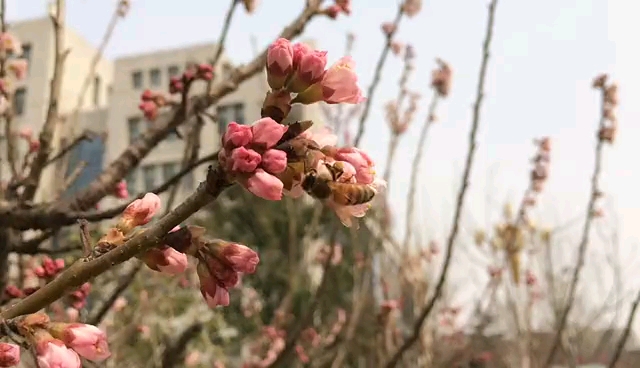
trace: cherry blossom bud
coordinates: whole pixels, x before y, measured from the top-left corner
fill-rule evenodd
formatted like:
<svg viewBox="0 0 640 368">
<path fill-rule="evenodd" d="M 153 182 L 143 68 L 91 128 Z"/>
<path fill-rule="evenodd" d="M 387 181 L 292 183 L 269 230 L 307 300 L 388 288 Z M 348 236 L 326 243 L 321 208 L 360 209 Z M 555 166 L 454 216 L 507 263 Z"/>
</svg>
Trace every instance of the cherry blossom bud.
<svg viewBox="0 0 640 368">
<path fill-rule="evenodd" d="M 20 348 L 17 344 L 5 343 L 0 342 L 0 367 L 12 367 L 17 366 L 20 362 Z"/>
<path fill-rule="evenodd" d="M 139 109 L 142 111 L 145 118 L 150 121 L 154 121 L 157 118 L 158 114 L 158 107 L 155 102 L 151 101 L 144 101 L 139 104 Z"/>
<path fill-rule="evenodd" d="M 129 196 L 129 194 L 126 181 L 125 180 L 121 180 L 116 186 L 114 192 L 114 196 L 119 199 L 127 199 Z"/>
<path fill-rule="evenodd" d="M 224 147 L 229 148 L 245 146 L 251 142 L 253 138 L 252 127 L 245 125 L 241 125 L 235 122 L 230 122 L 224 135 L 222 141 Z"/>
<path fill-rule="evenodd" d="M 270 118 L 262 118 L 255 123 L 251 128 L 252 129 L 253 137 L 252 143 L 264 146 L 266 148 L 272 148 L 282 137 L 287 130 L 286 126 L 279 124 Z"/>
<path fill-rule="evenodd" d="M 53 338 L 49 333 L 43 330 L 37 329 L 34 335 L 36 355 L 39 368 L 57 368 L 61 367 L 70 368 L 81 368 L 81 362 L 79 356 L 74 350 L 67 348 L 64 343 L 58 339 Z"/>
<path fill-rule="evenodd" d="M 6 296 L 7 296 L 11 298 L 20 298 L 24 297 L 24 292 L 16 286 L 14 285 L 7 285 L 4 292 Z"/>
<path fill-rule="evenodd" d="M 274 176 L 259 168 L 258 168 L 252 176 L 247 179 L 245 187 L 253 194 L 261 198 L 269 200 L 281 200 L 284 186 L 281 180 Z"/>
<path fill-rule="evenodd" d="M 257 253 L 251 249 L 241 244 L 219 241 L 221 242 L 215 242 L 210 244 L 209 248 L 216 256 L 219 259 L 224 263 L 228 265 L 236 272 L 250 274 L 254 273 L 259 262 L 259 258 Z"/>
<path fill-rule="evenodd" d="M 422 0 L 405 0 L 404 4 L 403 5 L 403 10 L 405 14 L 409 17 L 413 17 L 419 13 L 422 7 Z"/>
<path fill-rule="evenodd" d="M 218 282 L 209 271 L 205 263 L 199 261 L 197 268 L 197 272 L 200 282 L 200 291 L 208 306 L 212 308 L 219 306 L 229 306 L 229 294 L 227 289 L 220 285 Z"/>
<path fill-rule="evenodd" d="M 280 123 L 288 116 L 291 110 L 291 93 L 287 90 L 270 91 L 265 98 L 263 104 L 261 111 L 261 116 L 264 118 L 272 118 L 275 122 Z"/>
<path fill-rule="evenodd" d="M 28 68 L 28 61 L 25 59 L 11 59 L 7 64 L 7 69 L 14 75 L 17 80 L 24 80 L 27 74 Z"/>
<path fill-rule="evenodd" d="M 256 9 L 258 4 L 258 0 L 242 0 L 243 2 L 244 7 L 248 14 L 252 14 L 255 10 Z"/>
<path fill-rule="evenodd" d="M 355 64 L 351 57 L 345 56 L 339 60 L 325 72 L 322 81 L 313 85 L 306 90 L 296 96 L 292 103 L 312 104 L 321 101 L 331 104 L 343 103 L 356 104 L 365 100 L 360 89 L 357 84 L 357 75 L 354 70 Z"/>
<path fill-rule="evenodd" d="M 335 3 L 346 15 L 350 15 L 351 13 L 351 0 L 335 0 Z"/>
<path fill-rule="evenodd" d="M 95 326 L 81 323 L 51 323 L 49 326 L 49 331 L 54 337 L 59 339 L 86 359 L 99 362 L 104 360 L 110 356 L 107 340 L 106 333 Z"/>
<path fill-rule="evenodd" d="M 228 167 L 233 171 L 241 172 L 250 173 L 254 172 L 257 168 L 261 161 L 261 155 L 255 151 L 251 149 L 247 149 L 244 147 L 238 147 L 233 150 L 227 162 Z"/>
<path fill-rule="evenodd" d="M 332 19 L 336 19 L 338 15 L 342 10 L 338 5 L 332 5 L 332 6 L 325 8 L 323 12 L 326 15 L 330 18 Z"/>
<path fill-rule="evenodd" d="M 180 78 L 176 77 L 172 77 L 170 78 L 169 89 L 169 93 L 174 94 L 183 92 L 184 88 L 184 84 Z"/>
<path fill-rule="evenodd" d="M 23 51 L 21 42 L 13 35 L 7 32 L 3 32 L 5 33 L 0 34 L 0 48 L 4 49 L 5 51 L 14 55 L 21 55 Z"/>
<path fill-rule="evenodd" d="M 124 211 L 118 226 L 123 233 L 127 233 L 136 227 L 147 224 L 161 207 L 161 199 L 155 194 L 151 193 L 147 193 L 142 199 L 138 199 L 129 204 Z"/>
<path fill-rule="evenodd" d="M 388 22 L 384 22 L 381 26 L 383 33 L 388 37 L 390 36 L 396 31 L 397 27 L 394 23 Z"/>
<path fill-rule="evenodd" d="M 290 41 L 284 38 L 280 38 L 269 46 L 267 54 L 267 77 L 269 85 L 273 90 L 282 88 L 293 69 L 293 49 Z"/>
<path fill-rule="evenodd" d="M 180 274 L 185 272 L 188 266 L 188 259 L 186 254 L 178 251 L 171 247 L 165 245 L 165 246 L 153 248 L 148 250 L 140 257 L 147 266 L 153 270 L 172 275 Z"/>
<path fill-rule="evenodd" d="M 263 154 L 262 159 L 261 167 L 271 174 L 277 174 L 282 172 L 286 169 L 287 165 L 287 156 L 285 152 L 280 150 L 273 149 L 269 149 Z"/>
<path fill-rule="evenodd" d="M 299 66 L 289 87 L 292 92 L 298 93 L 302 92 L 314 84 L 319 82 L 322 80 L 325 73 L 325 69 L 327 62 L 327 52 L 315 50 L 303 56 L 302 55 Z"/>
</svg>

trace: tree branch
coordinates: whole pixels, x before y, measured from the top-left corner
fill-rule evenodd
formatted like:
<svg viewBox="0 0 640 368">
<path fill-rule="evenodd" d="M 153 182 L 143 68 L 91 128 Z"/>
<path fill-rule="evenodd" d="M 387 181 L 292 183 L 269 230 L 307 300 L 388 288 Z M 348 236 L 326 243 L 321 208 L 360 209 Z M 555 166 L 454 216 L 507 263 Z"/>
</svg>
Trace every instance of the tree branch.
<svg viewBox="0 0 640 368">
<path fill-rule="evenodd" d="M 481 64 L 475 102 L 473 110 L 473 117 L 471 130 L 469 136 L 469 146 L 462 181 L 461 187 L 458 193 L 452 227 L 447 242 L 446 253 L 443 268 L 441 272 L 437 283 L 435 287 L 434 294 L 420 314 L 414 327 L 412 335 L 404 342 L 388 362 L 385 366 L 388 368 L 394 368 L 400 361 L 404 353 L 419 339 L 422 327 L 435 306 L 436 302 L 441 296 L 451 262 L 454 245 L 459 229 L 462 209 L 466 193 L 469 186 L 469 179 L 473 163 L 474 155 L 476 148 L 476 137 L 480 120 L 480 110 L 484 95 L 484 85 L 488 64 L 490 47 L 492 38 L 496 6 L 498 0 L 491 0 L 488 11 L 489 15 L 483 47 L 483 56 Z"/>
<path fill-rule="evenodd" d="M 9 319 L 22 315 L 36 312 L 60 298 L 67 290 L 78 287 L 112 267 L 123 262 L 148 249 L 159 244 L 171 229 L 185 220 L 195 212 L 215 199 L 226 188 L 231 185 L 226 178 L 223 170 L 218 165 L 210 167 L 206 180 L 200 184 L 196 191 L 174 210 L 159 220 L 156 224 L 140 234 L 135 236 L 124 244 L 110 251 L 99 258 L 90 260 L 82 259 L 73 264 L 47 285 L 0 313 L 0 319 Z"/>
<path fill-rule="evenodd" d="M 162 364 L 162 368 L 172 368 L 179 364 L 177 363 L 184 358 L 184 353 L 188 343 L 199 334 L 201 333 L 203 326 L 201 323 L 197 322 L 191 325 L 184 330 L 174 344 L 166 347 L 163 353 Z"/>
</svg>

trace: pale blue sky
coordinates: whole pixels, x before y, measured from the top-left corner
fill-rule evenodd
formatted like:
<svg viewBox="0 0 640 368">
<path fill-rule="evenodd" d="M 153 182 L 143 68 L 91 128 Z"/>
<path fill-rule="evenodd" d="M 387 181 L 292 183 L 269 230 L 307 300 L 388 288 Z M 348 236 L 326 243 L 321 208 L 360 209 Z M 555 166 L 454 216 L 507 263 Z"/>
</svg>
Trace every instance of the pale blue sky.
<svg viewBox="0 0 640 368">
<path fill-rule="evenodd" d="M 553 140 L 551 176 L 541 202 L 542 223 L 551 226 L 583 214 L 588 194 L 588 180 L 592 170 L 599 97 L 590 87 L 592 78 L 600 72 L 610 72 L 620 85 L 621 105 L 619 110 L 620 132 L 614 147 L 606 149 L 602 187 L 614 209 L 601 222 L 605 229 L 618 214 L 623 260 L 634 261 L 639 231 L 636 221 L 640 216 L 640 173 L 634 168 L 637 164 L 640 108 L 633 100 L 640 94 L 639 54 L 634 38 L 640 27 L 633 17 L 640 9 L 634 2 L 622 0 L 560 0 L 499 1 L 476 161 L 465 221 L 466 236 L 477 226 L 489 227 L 505 200 L 517 200 L 525 188 L 528 177 L 528 159 L 533 153 L 532 138 L 548 134 Z M 417 70 L 411 86 L 430 98 L 428 87 L 434 57 L 442 57 L 454 67 L 454 81 L 451 96 L 439 108 L 440 122 L 432 129 L 422 168 L 419 203 L 422 230 L 442 241 L 448 231 L 453 201 L 465 152 L 487 14 L 487 0 L 427 0 L 419 16 L 403 21 L 397 40 L 414 44 L 417 52 Z M 108 57 L 216 40 L 228 4 L 227 0 L 132 0 L 131 12 L 118 28 L 107 53 Z M 393 17 L 397 0 L 353 0 L 353 16 L 336 20 L 316 19 L 307 29 L 306 36 L 316 39 L 320 48 L 328 50 L 331 61 L 342 55 L 346 31 L 354 32 L 357 38 L 354 56 L 364 89 L 368 86 L 383 39 L 379 26 Z M 271 41 L 285 24 L 301 10 L 304 0 L 262 0 L 256 15 L 250 16 L 238 11 L 227 42 L 227 50 L 235 62 L 244 62 L 252 56 L 250 36 L 255 34 L 261 47 Z M 395 97 L 397 80 L 401 65 L 399 59 L 391 57 L 374 100 L 364 146 L 380 160 L 382 173 L 388 138 L 382 103 Z M 95 44 L 99 42 L 116 0 L 68 0 L 68 24 Z M 403 216 L 410 162 L 425 112 L 423 108 L 399 147 L 391 196 L 397 215 Z M 9 19 L 20 19 L 44 15 L 46 0 L 8 0 Z M 568 250 L 578 245 L 574 237 L 565 244 Z M 595 250 L 592 255 L 601 256 L 602 250 Z"/>
</svg>

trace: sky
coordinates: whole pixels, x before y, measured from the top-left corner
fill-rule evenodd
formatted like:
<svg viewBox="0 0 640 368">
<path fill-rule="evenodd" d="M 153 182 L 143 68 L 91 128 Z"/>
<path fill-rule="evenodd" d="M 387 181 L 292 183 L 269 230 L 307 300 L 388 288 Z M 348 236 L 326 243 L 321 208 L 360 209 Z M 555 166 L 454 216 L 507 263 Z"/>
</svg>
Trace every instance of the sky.
<svg viewBox="0 0 640 368">
<path fill-rule="evenodd" d="M 563 0 L 513 1 L 500 0 L 498 6 L 475 161 L 469 194 L 466 201 L 461 240 L 468 241 L 476 229 L 490 229 L 506 201 L 517 202 L 527 185 L 530 157 L 534 154 L 533 138 L 551 136 L 553 147 L 550 177 L 534 217 L 541 226 L 553 227 L 584 216 L 589 192 L 589 178 L 593 170 L 595 139 L 599 109 L 599 93 L 591 88 L 592 77 L 606 71 L 618 82 L 621 99 L 618 115 L 620 128 L 615 145 L 605 148 L 601 189 L 606 193 L 606 216 L 596 222 L 597 233 L 609 238 L 615 230 L 618 238 L 617 246 L 596 236 L 589 253 L 586 279 L 609 279 L 610 274 L 595 266 L 614 249 L 619 249 L 619 258 L 623 260 L 625 284 L 634 291 L 640 284 L 634 277 L 640 228 L 635 223 L 640 216 L 640 171 L 634 169 L 640 152 L 638 143 L 640 106 L 631 102 L 640 95 L 640 56 L 634 36 L 640 32 L 640 25 L 633 16 L 640 11 L 640 4 L 630 1 Z M 433 128 L 427 140 L 418 189 L 418 220 L 423 238 L 444 242 L 448 233 L 466 151 L 486 21 L 488 0 L 427 0 L 418 16 L 403 20 L 397 35 L 397 41 L 412 44 L 417 52 L 416 71 L 409 86 L 423 95 L 422 107 L 407 134 L 403 137 L 394 164 L 390 198 L 398 223 L 402 229 L 411 162 L 431 94 L 429 84 L 435 58 L 440 57 L 450 63 L 454 71 L 452 93 L 438 108 L 439 121 Z M 132 0 L 131 13 L 118 27 L 107 52 L 108 58 L 217 40 L 229 1 L 191 0 Z M 315 39 L 318 47 L 328 51 L 331 62 L 344 53 L 345 35 L 350 31 L 356 35 L 354 57 L 362 88 L 368 87 L 383 41 L 380 24 L 393 18 L 398 0 L 353 0 L 353 15 L 333 21 L 324 18 L 314 20 L 307 28 L 304 37 Z M 226 46 L 233 62 L 245 62 L 253 56 L 251 37 L 255 36 L 260 47 L 265 47 L 302 8 L 304 0 L 262 0 L 254 16 L 237 11 Z M 379 163 L 383 173 L 389 136 L 382 105 L 396 96 L 402 61 L 396 57 L 389 57 L 381 83 L 375 95 L 363 145 Z M 116 0 L 69 0 L 67 23 L 95 45 L 99 44 Z M 13 21 L 45 14 L 47 0 L 7 0 L 8 18 Z M 577 248 L 579 227 L 575 226 L 560 246 L 568 261 Z M 458 277 L 483 274 L 484 269 L 472 267 Z"/>
</svg>

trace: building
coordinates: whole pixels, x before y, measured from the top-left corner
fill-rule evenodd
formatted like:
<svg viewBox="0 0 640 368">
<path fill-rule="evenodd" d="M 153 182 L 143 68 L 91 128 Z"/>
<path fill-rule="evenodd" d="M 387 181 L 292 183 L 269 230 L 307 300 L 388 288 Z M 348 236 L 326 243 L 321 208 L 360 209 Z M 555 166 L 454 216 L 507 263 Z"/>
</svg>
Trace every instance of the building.
<svg viewBox="0 0 640 368">
<path fill-rule="evenodd" d="M 56 131 L 54 152 L 87 129 L 97 133 L 98 139 L 82 142 L 68 158 L 48 168 L 41 180 L 48 185 L 42 185 L 36 199 L 49 199 L 59 195 L 70 195 L 90 183 L 104 166 L 119 156 L 133 140 L 153 123 L 145 120 L 138 108 L 141 93 L 146 89 L 167 91 L 170 76 L 179 75 L 191 63 L 210 63 L 216 49 L 213 43 L 190 46 L 122 57 L 115 60 L 101 59 L 84 97 L 80 98 L 82 87 L 90 69 L 91 60 L 98 50 L 70 28 L 65 34 L 65 48 L 71 49 L 65 65 L 60 104 L 61 119 Z M 29 75 L 26 80 L 18 84 L 14 101 L 16 116 L 14 123 L 15 129 L 28 125 L 39 133 L 44 122 L 47 108 L 50 81 L 53 73 L 54 49 L 53 28 L 49 17 L 19 22 L 10 25 L 10 29 L 25 45 L 24 57 L 29 59 L 30 65 Z M 229 122 L 250 123 L 259 119 L 263 99 L 268 89 L 265 73 L 260 73 L 242 84 L 238 90 L 224 97 L 215 108 L 218 122 L 208 121 L 203 128 L 200 156 L 215 152 L 219 148 L 220 134 Z M 183 157 L 185 141 L 173 134 L 155 148 L 127 178 L 131 196 L 151 190 L 179 171 Z M 176 202 L 195 189 L 198 181 L 204 178 L 205 165 L 182 179 Z M 320 109 L 316 106 L 295 106 L 289 118 L 297 120 L 308 119 L 318 120 Z M 66 185 L 64 175 L 53 175 L 60 172 L 72 173 L 80 162 L 84 162 L 84 169 L 71 185 Z M 223 54 L 216 72 L 216 80 L 224 79 L 232 66 Z M 106 208 L 119 203 L 116 198 L 106 198 L 100 206 Z M 194 86 L 194 93 L 204 92 L 205 82 L 200 82 Z M 25 153 L 26 144 L 20 149 Z"/>
</svg>

